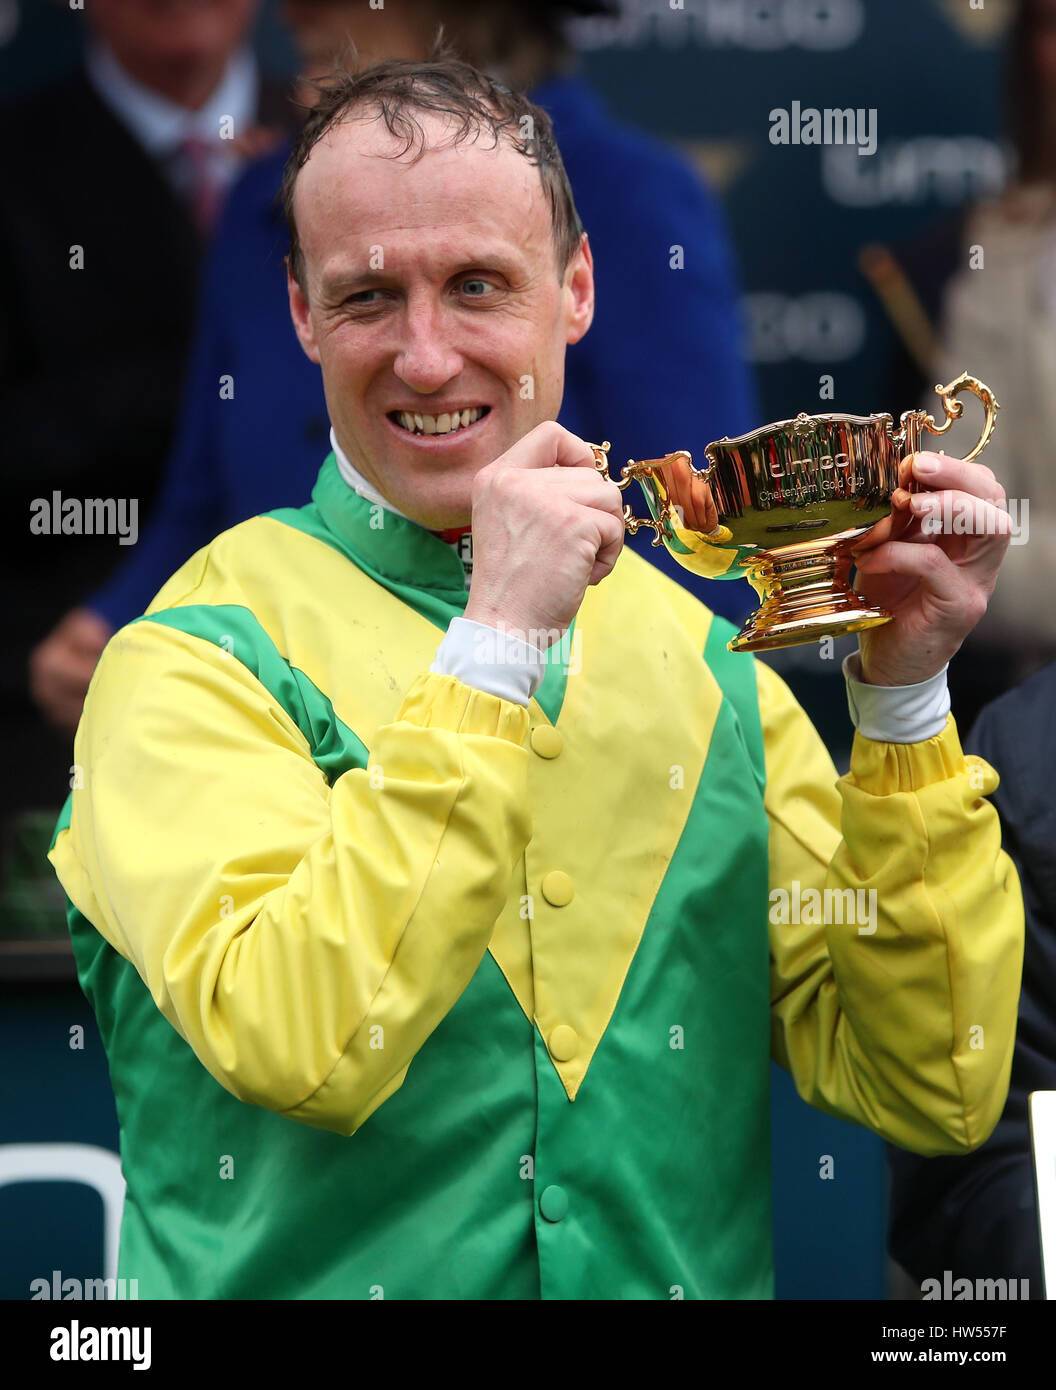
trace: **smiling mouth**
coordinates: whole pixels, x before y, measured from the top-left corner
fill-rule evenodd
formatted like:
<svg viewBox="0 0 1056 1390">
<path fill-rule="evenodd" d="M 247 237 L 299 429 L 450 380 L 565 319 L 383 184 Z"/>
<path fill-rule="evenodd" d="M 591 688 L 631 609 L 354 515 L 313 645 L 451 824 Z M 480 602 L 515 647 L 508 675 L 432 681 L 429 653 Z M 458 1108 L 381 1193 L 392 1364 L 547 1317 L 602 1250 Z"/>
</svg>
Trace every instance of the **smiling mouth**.
<svg viewBox="0 0 1056 1390">
<path fill-rule="evenodd" d="M 491 408 L 487 406 L 478 406 L 434 415 L 422 412 L 394 411 L 388 413 L 388 418 L 399 427 L 414 435 L 448 435 L 468 427 L 489 413 Z"/>
</svg>

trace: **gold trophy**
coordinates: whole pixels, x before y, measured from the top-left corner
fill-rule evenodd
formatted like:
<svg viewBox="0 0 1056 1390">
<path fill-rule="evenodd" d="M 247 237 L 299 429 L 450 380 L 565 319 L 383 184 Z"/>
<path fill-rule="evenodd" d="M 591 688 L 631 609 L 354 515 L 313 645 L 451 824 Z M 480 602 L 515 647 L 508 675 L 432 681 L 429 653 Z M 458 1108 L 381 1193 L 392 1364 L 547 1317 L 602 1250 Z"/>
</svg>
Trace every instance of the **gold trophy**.
<svg viewBox="0 0 1056 1390">
<path fill-rule="evenodd" d="M 999 404 L 987 386 L 965 372 L 945 386 L 935 386 L 946 417 L 941 426 L 924 410 L 904 412 L 896 430 L 892 415 L 806 414 L 771 424 L 737 438 L 724 438 L 705 447 L 706 468 L 696 469 L 688 452 L 680 450 L 659 459 L 629 461 L 616 485 L 623 491 L 633 479 L 641 485 L 651 517 L 638 519 L 626 505 L 623 518 L 631 535 L 644 526 L 655 530 L 653 545 L 663 544 L 681 565 L 704 578 L 747 578 L 762 602 L 727 648 L 736 652 L 775 649 L 855 632 L 891 621 L 891 613 L 866 601 L 850 586 L 851 551 L 866 532 L 889 513 L 901 459 L 919 450 L 924 432 L 943 436 L 964 411 L 956 396 L 967 389 L 979 398 L 986 412 L 982 434 L 965 459 L 977 458 L 993 433 Z M 591 446 L 599 472 L 609 479 L 607 443 Z"/>
</svg>

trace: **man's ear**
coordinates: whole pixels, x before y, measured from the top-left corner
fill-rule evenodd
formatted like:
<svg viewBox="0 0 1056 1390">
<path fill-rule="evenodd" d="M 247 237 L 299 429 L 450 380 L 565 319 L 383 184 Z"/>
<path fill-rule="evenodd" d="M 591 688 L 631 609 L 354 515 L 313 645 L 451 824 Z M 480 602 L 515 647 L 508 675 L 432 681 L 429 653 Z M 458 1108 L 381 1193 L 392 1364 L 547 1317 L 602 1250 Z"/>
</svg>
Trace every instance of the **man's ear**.
<svg viewBox="0 0 1056 1390">
<path fill-rule="evenodd" d="M 288 255 L 285 260 L 288 294 L 291 317 L 298 339 L 307 357 L 314 363 L 320 364 L 320 355 L 315 339 L 307 298 L 291 271 Z"/>
<path fill-rule="evenodd" d="M 567 344 L 575 344 L 585 335 L 592 323 L 594 311 L 594 293 L 593 260 L 588 238 L 585 232 L 581 239 L 579 248 L 566 270 L 564 289 L 568 297 L 569 309 Z"/>
</svg>

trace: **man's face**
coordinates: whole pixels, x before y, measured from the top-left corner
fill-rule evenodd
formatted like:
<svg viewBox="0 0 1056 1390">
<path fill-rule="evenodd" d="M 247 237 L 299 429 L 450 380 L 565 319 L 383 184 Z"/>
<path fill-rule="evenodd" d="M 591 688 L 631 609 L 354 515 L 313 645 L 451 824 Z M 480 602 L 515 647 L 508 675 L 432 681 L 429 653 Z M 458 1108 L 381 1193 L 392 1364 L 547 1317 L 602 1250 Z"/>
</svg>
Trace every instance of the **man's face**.
<svg viewBox="0 0 1056 1390">
<path fill-rule="evenodd" d="M 225 57 L 245 39 L 260 0 L 91 0 L 87 11 L 94 27 L 104 36 L 121 58 L 134 68 L 138 62 L 175 62 Z"/>
<path fill-rule="evenodd" d="M 586 240 L 559 283 L 549 208 L 537 168 L 502 141 L 493 149 L 490 135 L 440 150 L 431 146 L 449 141 L 451 128 L 441 118 L 419 113 L 430 147 L 417 163 L 393 157 L 400 146 L 380 122 L 360 118 L 337 125 L 317 143 L 297 179 L 294 207 L 305 264 L 306 293 L 290 278 L 291 312 L 303 349 L 320 366 L 334 435 L 354 467 L 399 510 L 432 530 L 469 522 L 473 477 L 538 423 L 557 417 L 563 392 L 565 348 L 588 331 L 593 312 L 593 267 Z"/>
</svg>

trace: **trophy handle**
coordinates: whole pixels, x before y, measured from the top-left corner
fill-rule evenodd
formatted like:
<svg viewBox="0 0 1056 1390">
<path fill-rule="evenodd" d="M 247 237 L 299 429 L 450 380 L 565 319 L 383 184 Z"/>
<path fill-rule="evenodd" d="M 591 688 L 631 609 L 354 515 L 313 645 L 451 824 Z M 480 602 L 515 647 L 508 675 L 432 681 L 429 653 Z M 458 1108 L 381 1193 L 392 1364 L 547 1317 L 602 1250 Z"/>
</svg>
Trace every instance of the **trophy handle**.
<svg viewBox="0 0 1056 1390">
<path fill-rule="evenodd" d="M 946 386 L 938 385 L 934 388 L 942 403 L 945 419 L 943 425 L 937 425 L 932 415 L 921 410 L 906 412 L 901 418 L 905 433 L 906 453 L 915 453 L 919 448 L 921 435 L 925 429 L 933 435 L 942 435 L 948 432 L 953 422 L 963 414 L 963 404 L 954 397 L 966 390 L 977 396 L 983 404 L 985 415 L 983 430 L 978 441 L 971 451 L 963 455 L 964 461 L 973 461 L 985 448 L 994 430 L 1000 405 L 993 393 L 987 386 L 966 372 L 963 372 Z"/>
<path fill-rule="evenodd" d="M 655 534 L 651 544 L 655 547 L 661 546 L 664 527 L 670 515 L 670 502 L 665 502 L 658 520 L 635 517 L 629 504 L 624 506 L 623 517 L 627 531 L 634 536 L 641 527 L 652 528 Z M 634 479 L 625 472 L 623 476 L 618 480 L 609 473 L 609 461 L 606 455 L 611 446 L 608 440 L 600 445 L 588 444 L 594 454 L 596 470 L 607 480 L 613 482 L 622 493 Z"/>
</svg>

